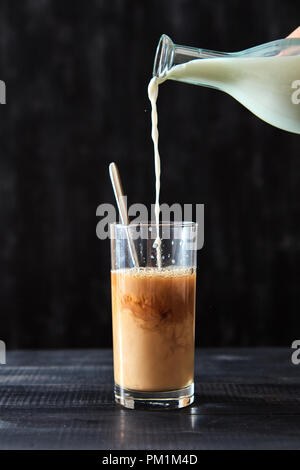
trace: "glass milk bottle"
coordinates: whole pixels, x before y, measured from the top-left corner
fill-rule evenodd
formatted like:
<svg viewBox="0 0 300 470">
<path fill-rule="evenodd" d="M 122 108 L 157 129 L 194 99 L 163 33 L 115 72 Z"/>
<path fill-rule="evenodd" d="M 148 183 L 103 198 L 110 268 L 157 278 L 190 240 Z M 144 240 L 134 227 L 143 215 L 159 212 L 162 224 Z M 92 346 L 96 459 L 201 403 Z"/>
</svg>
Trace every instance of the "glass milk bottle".
<svg viewBox="0 0 300 470">
<path fill-rule="evenodd" d="M 157 49 L 154 63 L 153 76 L 157 77 L 157 82 L 161 83 L 168 79 L 219 89 L 227 93 L 236 99 L 258 117 L 271 125 L 287 131 L 300 134 L 300 39 L 295 38 L 278 40 L 239 52 L 227 53 L 189 47 L 174 44 L 168 36 L 163 35 L 160 39 Z"/>
</svg>

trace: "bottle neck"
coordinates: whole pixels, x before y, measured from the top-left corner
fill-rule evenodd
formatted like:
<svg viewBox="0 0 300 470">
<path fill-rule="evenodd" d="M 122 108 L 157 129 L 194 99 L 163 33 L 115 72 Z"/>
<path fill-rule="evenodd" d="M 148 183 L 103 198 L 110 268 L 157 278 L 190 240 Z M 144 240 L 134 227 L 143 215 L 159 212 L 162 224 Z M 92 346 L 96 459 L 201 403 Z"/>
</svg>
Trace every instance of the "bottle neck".
<svg viewBox="0 0 300 470">
<path fill-rule="evenodd" d="M 174 44 L 172 40 L 165 34 L 161 36 L 156 52 L 153 70 L 153 75 L 159 78 L 163 78 L 173 66 L 191 61 L 197 59 L 225 57 L 231 54 L 221 52 L 217 52 L 209 50 L 179 45 Z"/>
</svg>

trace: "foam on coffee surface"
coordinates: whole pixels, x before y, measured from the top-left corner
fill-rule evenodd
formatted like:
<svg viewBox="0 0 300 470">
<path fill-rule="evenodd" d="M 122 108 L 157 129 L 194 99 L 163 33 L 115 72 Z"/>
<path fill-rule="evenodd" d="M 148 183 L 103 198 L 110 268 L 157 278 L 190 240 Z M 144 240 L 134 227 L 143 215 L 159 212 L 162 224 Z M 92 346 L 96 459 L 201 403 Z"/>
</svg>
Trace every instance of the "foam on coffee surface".
<svg viewBox="0 0 300 470">
<path fill-rule="evenodd" d="M 173 277 L 180 277 L 192 275 L 197 270 L 194 268 L 188 267 L 168 266 L 163 268 L 151 267 L 137 267 L 117 270 L 113 270 L 112 273 L 129 276 L 138 277 L 168 277 L 166 278 Z"/>
</svg>

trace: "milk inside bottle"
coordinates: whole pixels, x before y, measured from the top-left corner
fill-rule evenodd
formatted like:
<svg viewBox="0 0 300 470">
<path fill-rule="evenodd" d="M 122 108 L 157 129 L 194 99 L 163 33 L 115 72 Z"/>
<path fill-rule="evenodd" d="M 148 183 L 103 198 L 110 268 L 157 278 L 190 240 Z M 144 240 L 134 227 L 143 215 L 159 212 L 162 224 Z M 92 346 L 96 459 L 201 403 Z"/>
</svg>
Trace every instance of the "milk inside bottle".
<svg viewBox="0 0 300 470">
<path fill-rule="evenodd" d="M 292 38 L 275 41 L 235 53 L 224 53 L 176 45 L 164 34 L 158 44 L 153 73 L 160 83 L 169 79 L 202 86 L 206 86 L 222 90 L 236 99 L 258 117 L 269 124 L 289 132 L 300 133 L 300 39 Z"/>
</svg>

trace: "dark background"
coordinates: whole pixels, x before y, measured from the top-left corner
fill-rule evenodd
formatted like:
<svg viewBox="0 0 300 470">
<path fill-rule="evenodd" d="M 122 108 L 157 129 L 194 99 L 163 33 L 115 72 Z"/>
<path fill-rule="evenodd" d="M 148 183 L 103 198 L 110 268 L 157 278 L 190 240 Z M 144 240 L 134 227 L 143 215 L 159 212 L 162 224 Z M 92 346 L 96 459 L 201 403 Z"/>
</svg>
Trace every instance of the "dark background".
<svg viewBox="0 0 300 470">
<path fill-rule="evenodd" d="M 109 242 L 97 240 L 95 231 L 97 222 L 96 207 L 103 202 L 114 202 L 108 174 L 108 163 L 114 160 L 118 163 L 130 203 L 141 202 L 150 205 L 154 200 L 154 170 L 147 85 L 151 75 L 155 49 L 161 33 L 166 33 L 177 43 L 216 50 L 235 51 L 287 36 L 300 22 L 299 1 L 249 1 L 171 0 L 167 1 L 85 0 L 0 0 L 0 77 L 7 85 L 7 104 L 0 107 L 0 338 L 6 342 L 8 348 L 69 347 L 111 347 L 111 323 L 109 269 Z M 161 89 L 159 98 L 160 148 L 162 163 L 161 202 L 205 203 L 205 247 L 198 255 L 197 343 L 202 346 L 288 345 L 299 336 L 300 318 L 300 175 L 299 136 L 283 132 L 260 121 L 230 97 L 214 90 L 167 81 Z"/>
</svg>

